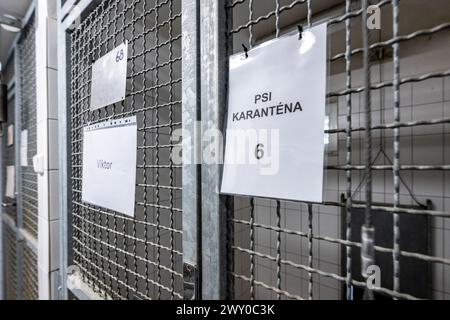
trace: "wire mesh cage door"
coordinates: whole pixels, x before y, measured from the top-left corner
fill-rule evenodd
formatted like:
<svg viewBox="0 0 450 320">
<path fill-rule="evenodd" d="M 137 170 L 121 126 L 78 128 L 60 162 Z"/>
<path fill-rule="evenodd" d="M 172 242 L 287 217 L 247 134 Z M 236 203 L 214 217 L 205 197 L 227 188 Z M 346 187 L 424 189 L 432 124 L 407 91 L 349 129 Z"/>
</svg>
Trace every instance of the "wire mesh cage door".
<svg viewBox="0 0 450 320">
<path fill-rule="evenodd" d="M 1 197 L 2 201 L 2 214 L 1 218 L 2 228 L 2 253 L 3 291 L 4 297 L 8 300 L 15 300 L 19 298 L 19 253 L 18 236 L 16 232 L 17 228 L 16 174 L 16 158 L 15 125 L 16 91 L 15 93 L 16 84 L 15 82 L 8 88 L 7 107 L 7 122 L 2 125 L 2 172 L 2 193 Z M 15 58 L 8 64 L 5 72 L 14 76 L 15 62 Z"/>
<path fill-rule="evenodd" d="M 17 71 L 16 70 L 18 85 L 20 114 L 17 115 L 17 126 L 16 137 L 20 144 L 16 146 L 18 154 L 17 158 L 18 178 L 18 222 L 18 229 L 24 240 L 19 242 L 20 268 L 20 299 L 35 300 L 39 299 L 37 242 L 38 236 L 38 178 L 33 166 L 33 158 L 37 153 L 37 115 L 36 92 L 36 56 L 35 43 L 36 39 L 35 18 L 33 13 L 23 30 L 16 47 Z"/>
<path fill-rule="evenodd" d="M 444 57 L 450 49 L 439 45 L 444 38 L 448 43 L 450 15 L 435 15 L 418 25 L 414 22 L 426 4 L 417 2 L 381 1 L 351 1 L 279 0 L 267 1 L 237 0 L 227 2 L 229 54 L 251 49 L 256 45 L 291 32 L 326 22 L 329 41 L 326 114 L 328 118 L 324 194 L 324 202 L 311 204 L 268 199 L 236 197 L 229 221 L 234 231 L 230 237 L 232 258 L 229 268 L 232 279 L 228 285 L 233 288 L 232 297 L 236 299 L 338 299 L 387 298 L 391 299 L 448 298 L 448 244 L 442 245 L 448 235 L 448 205 L 445 185 L 448 181 L 449 65 Z M 362 276 L 361 254 L 367 266 L 382 266 L 381 283 L 368 289 L 367 275 Z M 410 273 L 410 265 L 419 265 L 424 282 L 418 288 Z M 446 11 L 448 3 L 440 1 L 433 3 L 433 12 Z M 373 14 L 379 15 L 381 25 L 369 28 Z"/>
<path fill-rule="evenodd" d="M 18 240 L 15 231 L 9 224 L 2 222 L 3 226 L 2 242 L 3 248 L 3 259 L 4 267 L 3 265 L 4 279 L 4 296 L 6 300 L 16 300 L 18 296 L 17 294 L 18 288 L 17 284 L 18 284 L 17 256 L 18 252 L 17 250 L 18 244 Z"/>
<path fill-rule="evenodd" d="M 38 261 L 37 253 L 34 247 L 30 246 L 27 242 L 21 242 L 20 245 L 22 246 L 21 250 L 23 257 L 23 263 L 22 280 L 22 288 L 21 299 L 26 300 L 37 300 L 39 297 L 38 267 L 37 261 Z"/>
<path fill-rule="evenodd" d="M 19 82 L 20 97 L 20 127 L 18 132 L 20 133 L 20 165 L 20 182 L 19 186 L 20 190 L 19 195 L 21 198 L 22 221 L 23 227 L 33 238 L 37 240 L 38 199 L 37 180 L 37 174 L 33 168 L 33 158 L 37 153 L 37 148 L 36 85 L 36 65 L 35 34 L 35 20 L 33 15 L 22 32 L 22 34 L 17 46 L 18 54 L 18 62 L 19 68 L 17 78 Z"/>
<path fill-rule="evenodd" d="M 67 85 L 68 179 L 69 206 L 68 223 L 69 263 L 79 271 L 82 281 L 99 297 L 105 299 L 183 299 L 182 250 L 181 167 L 173 161 L 171 156 L 175 147 L 171 138 L 175 130 L 181 128 L 181 1 L 129 1 L 116 0 L 91 3 L 67 31 Z M 135 115 L 137 119 L 137 156 L 134 218 L 105 208 L 82 202 L 83 127 L 111 120 L 118 120 Z M 122 101 L 91 112 L 90 106 L 92 64 L 107 53 L 127 41 L 128 48 L 126 98 Z"/>
</svg>

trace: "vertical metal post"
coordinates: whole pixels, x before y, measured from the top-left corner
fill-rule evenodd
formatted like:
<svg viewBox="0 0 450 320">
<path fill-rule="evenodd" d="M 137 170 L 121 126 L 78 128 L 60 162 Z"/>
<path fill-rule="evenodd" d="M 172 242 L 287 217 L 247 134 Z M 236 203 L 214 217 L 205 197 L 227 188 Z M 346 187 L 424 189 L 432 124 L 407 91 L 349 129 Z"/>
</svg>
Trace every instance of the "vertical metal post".
<svg viewBox="0 0 450 320">
<path fill-rule="evenodd" d="M 371 128 L 372 124 L 371 109 L 371 74 L 370 53 L 369 44 L 370 46 L 369 35 L 370 31 L 368 30 L 367 23 L 367 16 L 368 0 L 363 0 L 363 14 L 362 12 L 363 20 L 363 60 L 364 82 L 364 101 L 365 123 L 366 131 L 365 129 L 366 156 L 366 168 L 365 172 L 366 180 L 365 189 L 366 197 L 365 224 L 369 227 L 371 224 L 372 181 L 372 172 L 371 168 L 372 162 L 372 133 Z"/>
<path fill-rule="evenodd" d="M 351 94 L 347 94 L 346 97 L 347 114 L 346 116 L 347 120 L 346 135 L 346 165 L 350 167 L 352 162 L 352 105 Z M 346 240 L 351 242 L 352 238 L 351 225 L 352 191 L 352 171 L 347 169 L 346 174 L 347 185 L 346 192 Z M 346 68 L 346 87 L 348 91 L 351 87 L 352 78 L 351 69 L 351 17 L 345 20 L 346 36 L 346 50 L 345 54 Z M 346 245 L 346 296 L 347 300 L 352 300 L 353 297 L 352 292 L 352 278 L 351 257 L 352 249 L 350 245 Z M 346 0 L 346 15 L 351 11 L 351 0 Z"/>
<path fill-rule="evenodd" d="M 255 253 L 255 230 L 255 198 L 251 196 L 250 201 L 250 250 L 253 252 L 250 256 L 250 299 L 255 301 L 256 295 L 256 291 L 255 282 L 256 276 Z M 249 38 L 248 40 L 249 44 L 249 48 L 252 49 L 254 40 L 253 29 L 252 24 L 249 28 Z M 249 14 L 248 21 L 253 20 L 253 6 L 254 8 L 253 0 L 249 0 Z M 229 15 L 234 11 L 231 9 Z"/>
<path fill-rule="evenodd" d="M 223 130 L 227 92 L 226 87 L 228 72 L 228 46 L 226 20 L 225 0 L 201 0 L 200 14 L 201 52 L 201 99 L 202 135 L 213 130 Z M 203 197 L 202 206 L 202 299 L 224 299 L 227 294 L 227 232 L 231 232 L 227 227 L 227 198 L 219 195 L 222 165 L 216 163 L 203 163 L 201 172 L 202 192 Z M 223 147 L 223 141 L 209 141 L 202 146 L 202 154 L 210 153 L 210 143 L 220 143 Z M 220 154 L 223 150 L 214 150 Z"/>
<path fill-rule="evenodd" d="M 4 234 L 3 219 L 3 215 L 4 215 L 2 206 L 3 202 L 3 183 L 0 183 L 0 300 L 4 300 L 5 296 L 4 288 L 6 283 L 4 276 L 5 273 L 4 268 L 4 264 L 6 263 L 5 256 L 3 240 Z M 0 181 L 4 181 L 3 172 L 3 159 L 5 150 L 4 149 L 3 138 L 4 140 L 4 133 L 0 138 Z M 0 131 L 2 131 L 4 126 L 3 124 L 0 124 Z"/>
<path fill-rule="evenodd" d="M 57 35 L 58 39 L 58 100 L 59 107 L 58 109 L 59 137 L 59 167 L 60 171 L 59 180 L 59 191 L 60 195 L 59 199 L 60 239 L 60 256 L 59 295 L 60 300 L 68 300 L 68 294 L 66 281 L 67 269 L 68 265 L 69 231 L 68 224 L 69 202 L 68 182 L 69 176 L 68 169 L 69 171 L 68 161 L 69 157 L 68 138 L 68 130 L 69 126 L 67 108 L 67 72 L 69 59 L 67 59 L 67 42 L 66 25 L 62 20 L 63 17 L 62 12 L 61 0 L 58 0 L 57 11 L 58 9 L 58 31 Z"/>
<path fill-rule="evenodd" d="M 400 291 L 400 226 L 400 218 L 398 214 L 394 212 L 393 217 L 393 289 L 395 293 Z M 397 40 L 393 45 L 393 80 L 394 102 L 394 120 L 396 125 L 400 124 L 400 73 L 399 50 L 399 43 Z M 394 129 L 394 164 L 393 168 L 394 190 L 394 208 L 398 208 L 400 204 L 400 129 L 398 126 Z M 392 0 L 393 12 L 393 39 L 397 38 L 399 34 L 399 4 L 398 0 Z"/>
<path fill-rule="evenodd" d="M 308 266 L 311 270 L 313 267 L 313 217 L 312 204 L 308 204 L 308 258 Z M 312 272 L 308 272 L 308 298 L 309 300 L 313 300 L 313 276 Z"/>
<path fill-rule="evenodd" d="M 201 143 L 199 131 L 199 124 L 201 119 L 200 104 L 200 0 L 184 0 L 182 4 L 182 32 L 183 36 L 182 43 L 182 104 L 183 154 L 182 185 L 183 195 L 182 199 L 183 217 L 183 257 L 184 289 L 185 299 L 199 299 L 201 295 L 201 273 L 201 244 L 199 234 L 201 223 L 201 166 L 200 162 L 201 148 Z"/>
<path fill-rule="evenodd" d="M 23 227 L 22 194 L 18 191 L 21 190 L 21 164 L 20 160 L 21 128 L 21 118 L 22 110 L 21 103 L 22 99 L 21 92 L 21 78 L 22 74 L 21 69 L 20 54 L 18 46 L 16 44 L 14 51 L 14 69 L 15 67 L 14 76 L 16 77 L 15 86 L 15 100 L 14 125 L 15 131 L 14 129 L 15 167 L 15 182 L 16 188 L 15 192 L 16 200 L 16 214 L 17 246 L 17 299 L 22 300 L 23 276 L 23 251 L 24 239 L 20 236 L 20 231 Z"/>
<path fill-rule="evenodd" d="M 370 31 L 368 28 L 367 19 L 368 21 L 367 11 L 370 0 L 362 0 L 362 8 L 363 58 L 364 86 L 364 100 L 365 126 L 365 147 L 366 145 L 365 156 L 365 177 L 366 181 L 365 186 L 366 200 L 365 213 L 365 223 L 362 228 L 361 241 L 362 241 L 361 258 L 362 275 L 365 279 L 367 276 L 367 268 L 374 263 L 374 242 L 375 230 L 372 224 L 372 215 L 371 211 L 372 207 L 372 128 L 371 97 L 371 75 L 370 44 Z M 366 297 L 370 299 L 373 297 L 370 290 L 366 290 Z"/>
</svg>

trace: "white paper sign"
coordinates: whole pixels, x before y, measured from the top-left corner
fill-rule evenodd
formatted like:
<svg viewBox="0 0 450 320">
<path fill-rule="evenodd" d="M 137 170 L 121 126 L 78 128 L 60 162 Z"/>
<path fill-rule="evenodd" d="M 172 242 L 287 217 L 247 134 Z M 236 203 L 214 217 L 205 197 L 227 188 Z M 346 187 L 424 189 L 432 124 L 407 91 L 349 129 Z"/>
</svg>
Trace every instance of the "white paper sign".
<svg viewBox="0 0 450 320">
<path fill-rule="evenodd" d="M 249 51 L 246 59 L 244 54 L 235 55 L 230 58 L 229 89 L 229 97 L 224 169 L 221 192 L 225 193 L 314 202 L 322 202 L 324 159 L 324 132 L 326 93 L 326 72 L 327 30 L 325 23 L 304 32 L 300 41 L 297 33 L 267 42 Z"/>
<path fill-rule="evenodd" d="M 128 42 L 125 42 L 102 57 L 93 64 L 92 69 L 91 102 L 91 110 L 95 110 L 121 101 L 125 99 L 126 89 L 127 66 L 128 52 Z"/>
<path fill-rule="evenodd" d="M 7 131 L 7 146 L 12 146 L 14 143 L 14 125 L 12 124 L 8 126 Z"/>
<path fill-rule="evenodd" d="M 24 130 L 21 132 L 21 136 L 20 145 L 21 145 L 20 152 L 20 156 L 21 166 L 24 167 L 28 167 L 28 130 Z"/>
<path fill-rule="evenodd" d="M 5 196 L 14 199 L 15 197 L 15 166 L 7 166 L 6 169 L 6 181 Z"/>
<path fill-rule="evenodd" d="M 83 147 L 83 165 L 82 198 L 84 202 L 110 209 L 134 217 L 135 199 L 136 169 L 137 137 L 137 130 L 136 117 L 129 118 L 101 123 L 84 128 L 83 132 L 84 136 Z"/>
</svg>

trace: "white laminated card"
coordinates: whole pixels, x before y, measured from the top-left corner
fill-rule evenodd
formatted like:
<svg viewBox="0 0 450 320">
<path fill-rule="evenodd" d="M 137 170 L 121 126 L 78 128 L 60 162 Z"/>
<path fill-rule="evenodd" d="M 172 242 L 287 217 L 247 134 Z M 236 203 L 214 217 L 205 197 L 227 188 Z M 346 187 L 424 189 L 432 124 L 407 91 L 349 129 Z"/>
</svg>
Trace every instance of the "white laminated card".
<svg viewBox="0 0 450 320">
<path fill-rule="evenodd" d="M 298 33 L 293 34 L 269 41 L 250 50 L 247 59 L 243 53 L 230 57 L 228 111 L 224 166 L 221 193 L 233 194 L 314 202 L 322 202 L 324 161 L 324 135 L 327 64 L 327 32 L 326 23 L 304 31 L 300 41 Z"/>
<path fill-rule="evenodd" d="M 83 128 L 83 168 L 82 191 L 82 200 L 87 203 L 113 210 L 130 216 L 134 216 L 135 201 L 136 171 L 137 137 L 137 129 L 136 116 L 124 119 L 105 122 Z"/>
</svg>

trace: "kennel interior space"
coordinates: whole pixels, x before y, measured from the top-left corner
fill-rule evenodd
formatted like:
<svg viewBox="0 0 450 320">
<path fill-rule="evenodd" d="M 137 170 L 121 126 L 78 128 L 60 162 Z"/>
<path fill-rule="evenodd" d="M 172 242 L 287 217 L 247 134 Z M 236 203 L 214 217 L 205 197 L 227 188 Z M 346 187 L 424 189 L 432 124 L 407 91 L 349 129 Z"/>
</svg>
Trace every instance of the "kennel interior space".
<svg viewBox="0 0 450 320">
<path fill-rule="evenodd" d="M 449 1 L 393 0 L 214 0 L 59 0 L 21 1 L 16 10 L 21 24 L 15 38 L 1 29 L 2 84 L 6 84 L 7 119 L 1 125 L 1 194 L 0 297 L 4 299 L 111 299 L 115 300 L 194 299 L 415 299 L 450 299 L 450 19 Z M 272 40 L 297 32 L 300 38 L 309 28 L 325 24 L 327 29 L 326 129 L 323 202 L 312 203 L 220 194 L 222 165 L 174 163 L 175 152 L 204 152 L 205 144 L 197 138 L 181 145 L 182 136 L 224 127 L 227 110 L 229 56 L 248 53 Z M 133 214 L 128 215 L 83 201 L 83 168 L 85 127 L 136 117 L 136 182 Z M 93 64 L 123 44 L 127 45 L 126 92 L 124 99 L 93 110 L 91 103 Z M 370 289 L 361 273 L 361 256 L 369 246 L 381 271 L 380 285 Z M 361 235 L 362 226 L 369 226 L 376 233 L 372 246 Z M 363 27 L 373 13 L 380 28 Z M 2 4 L 0 15 L 8 13 Z"/>
</svg>

